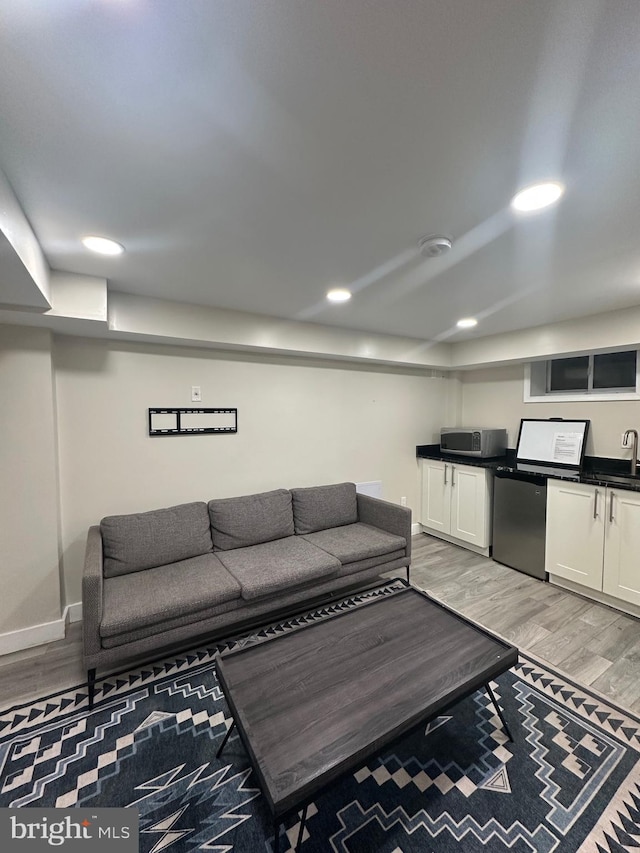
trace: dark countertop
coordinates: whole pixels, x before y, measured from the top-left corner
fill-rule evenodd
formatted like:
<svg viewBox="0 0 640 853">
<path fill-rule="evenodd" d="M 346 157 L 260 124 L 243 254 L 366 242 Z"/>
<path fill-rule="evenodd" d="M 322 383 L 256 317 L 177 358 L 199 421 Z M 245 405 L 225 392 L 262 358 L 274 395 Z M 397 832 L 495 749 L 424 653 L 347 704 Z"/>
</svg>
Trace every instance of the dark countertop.
<svg viewBox="0 0 640 853">
<path fill-rule="evenodd" d="M 585 456 L 582 472 L 578 474 L 548 467 L 536 475 L 548 478 L 579 482 L 592 485 L 607 486 L 640 492 L 640 473 L 634 477 L 629 473 L 630 461 L 614 458 Z M 441 452 L 438 444 L 416 446 L 416 458 L 432 459 L 450 463 L 490 469 L 497 473 L 517 473 L 515 449 L 507 449 L 504 456 L 481 459 L 476 457 Z"/>
<path fill-rule="evenodd" d="M 507 449 L 505 456 L 486 458 L 480 458 L 471 456 L 467 456 L 442 452 L 438 444 L 422 445 L 416 447 L 416 457 L 421 458 L 433 459 L 447 462 L 468 465 L 472 466 L 499 470 L 504 466 L 515 466 L 515 450 Z"/>
</svg>

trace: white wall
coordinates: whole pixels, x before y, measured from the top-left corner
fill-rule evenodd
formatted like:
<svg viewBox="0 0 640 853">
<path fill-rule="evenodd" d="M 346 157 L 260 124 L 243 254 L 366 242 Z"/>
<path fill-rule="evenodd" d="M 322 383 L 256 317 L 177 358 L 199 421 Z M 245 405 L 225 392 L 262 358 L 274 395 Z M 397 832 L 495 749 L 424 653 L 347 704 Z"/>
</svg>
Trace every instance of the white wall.
<svg viewBox="0 0 640 853">
<path fill-rule="evenodd" d="M 397 502 L 405 495 L 409 506 L 418 507 L 418 482 L 415 445 L 435 441 L 450 401 L 449 380 L 371 368 L 285 359 L 223 354 L 208 350 L 121 343 L 62 337 L 56 337 L 54 355 L 58 407 L 63 539 L 66 600 L 70 603 L 80 600 L 80 582 L 87 529 L 106 515 L 146 510 L 182 502 L 250 493 L 280 487 L 291 487 L 343 481 L 383 481 L 383 497 Z M 238 407 L 238 434 L 174 437 L 148 437 L 147 408 L 161 406 L 190 406 L 191 385 L 201 385 L 203 407 Z"/>
<path fill-rule="evenodd" d="M 512 365 L 465 372 L 461 374 L 462 402 L 460 423 L 476 426 L 495 427 L 506 427 L 509 432 L 509 447 L 516 447 L 520 418 L 587 418 L 591 420 L 590 430 L 586 450 L 587 455 L 629 459 L 630 453 L 620 448 L 620 435 L 628 428 L 640 428 L 640 401 L 604 401 L 563 403 L 559 402 L 523 403 L 524 365 Z"/>
<path fill-rule="evenodd" d="M 58 541 L 58 492 L 55 438 L 55 403 L 53 395 L 51 352 L 51 333 L 47 330 L 0 326 L 0 572 L 2 593 L 0 600 L 0 652 L 12 651 L 14 645 L 8 635 L 60 619 L 61 601 Z M 18 637 L 15 648 L 31 644 L 28 639 L 24 644 Z"/>
<path fill-rule="evenodd" d="M 295 357 L 305 355 L 320 359 L 329 357 L 410 368 L 440 367 L 450 365 L 452 347 L 446 343 L 351 330 L 298 320 L 285 319 L 237 311 L 185 304 L 167 300 L 135 296 L 110 290 L 108 297 L 108 319 L 110 331 L 121 338 L 145 338 L 150 341 L 177 345 L 191 343 L 214 346 L 219 349 L 252 351 L 268 356 L 277 353 Z"/>
<path fill-rule="evenodd" d="M 0 170 L 0 302 L 16 308 L 43 310 L 50 307 L 50 270 L 38 241 L 4 173 Z"/>
<path fill-rule="evenodd" d="M 580 353 L 635 348 L 640 345 L 640 306 L 632 306 L 627 308 L 536 327 L 521 329 L 511 332 L 461 341 L 452 345 L 452 358 L 449 366 L 456 369 L 463 369 L 543 359 Z"/>
<path fill-rule="evenodd" d="M 419 479 L 414 445 L 436 442 L 441 425 L 461 423 L 483 426 L 507 426 L 511 446 L 515 446 L 520 417 L 590 417 L 593 426 L 586 453 L 625 458 L 618 445 L 621 431 L 640 424 L 640 402 L 523 404 L 523 365 L 495 367 L 432 379 L 418 371 L 276 356 L 53 335 L 45 329 L 0 325 L 0 467 L 1 472 L 0 555 L 3 595 L 0 601 L 0 653 L 7 650 L 2 638 L 61 620 L 61 603 L 73 604 L 81 599 L 81 578 L 87 529 L 106 514 L 142 511 L 181 502 L 317 483 L 382 480 L 383 497 L 418 508 Z M 150 438 L 147 433 L 147 408 L 155 406 L 189 406 L 191 385 L 201 385 L 204 406 L 233 406 L 239 409 L 239 434 Z M 59 550 L 64 567 L 62 592 L 59 573 Z"/>
<path fill-rule="evenodd" d="M 640 402 L 523 403 L 523 365 L 499 366 L 431 379 L 418 370 L 262 354 L 224 353 L 209 349 L 53 335 L 46 329 L 0 324 L 0 566 L 3 594 L 0 600 L 0 655 L 15 641 L 16 649 L 53 638 L 33 626 L 60 624 L 61 604 L 78 602 L 87 528 L 106 514 L 142 511 L 174 503 L 324 482 L 382 480 L 384 497 L 418 508 L 418 471 L 414 446 L 436 441 L 442 425 L 507 426 L 511 446 L 515 446 L 520 417 L 589 417 L 593 423 L 586 453 L 624 458 L 629 455 L 619 447 L 620 432 L 640 424 Z M 147 433 L 147 409 L 152 406 L 189 405 L 191 385 L 201 385 L 204 406 L 236 406 L 239 411 L 239 434 L 150 438 Z M 60 582 L 60 550 L 63 558 L 63 588 Z"/>
</svg>

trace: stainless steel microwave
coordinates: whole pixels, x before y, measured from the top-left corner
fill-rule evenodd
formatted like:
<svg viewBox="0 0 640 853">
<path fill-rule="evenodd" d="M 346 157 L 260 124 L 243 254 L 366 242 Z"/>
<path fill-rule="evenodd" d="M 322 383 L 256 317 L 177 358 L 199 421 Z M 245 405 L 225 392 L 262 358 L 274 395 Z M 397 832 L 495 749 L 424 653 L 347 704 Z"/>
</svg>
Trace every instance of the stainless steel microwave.
<svg viewBox="0 0 640 853">
<path fill-rule="evenodd" d="M 478 457 L 494 457 L 504 455 L 507 445 L 507 429 L 468 428 L 456 427 L 454 428 L 442 428 L 440 438 L 440 450 L 448 453 Z"/>
</svg>

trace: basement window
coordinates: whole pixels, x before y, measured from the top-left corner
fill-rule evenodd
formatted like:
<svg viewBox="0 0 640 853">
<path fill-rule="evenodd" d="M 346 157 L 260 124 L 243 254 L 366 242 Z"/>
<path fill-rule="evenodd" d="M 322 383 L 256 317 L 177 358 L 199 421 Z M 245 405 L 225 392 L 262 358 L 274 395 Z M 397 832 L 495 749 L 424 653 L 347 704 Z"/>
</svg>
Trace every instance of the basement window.
<svg viewBox="0 0 640 853">
<path fill-rule="evenodd" d="M 623 351 L 580 355 L 532 363 L 526 366 L 524 402 L 555 402 L 640 399 L 640 386 L 638 349 Z"/>
</svg>

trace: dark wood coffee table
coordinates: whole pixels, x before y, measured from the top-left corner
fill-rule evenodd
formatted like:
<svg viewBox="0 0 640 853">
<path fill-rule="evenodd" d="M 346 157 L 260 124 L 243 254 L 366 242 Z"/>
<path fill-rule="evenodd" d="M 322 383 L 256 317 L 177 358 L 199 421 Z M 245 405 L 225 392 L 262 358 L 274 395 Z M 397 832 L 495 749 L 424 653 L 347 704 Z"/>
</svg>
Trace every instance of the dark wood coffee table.
<svg viewBox="0 0 640 853">
<path fill-rule="evenodd" d="M 217 751 L 219 756 L 235 724 L 252 763 L 274 819 L 274 851 L 279 851 L 279 826 L 290 813 L 303 808 L 297 847 L 301 844 L 307 806 L 318 793 L 342 775 L 353 771 L 397 738 L 441 713 L 444 709 L 483 686 L 487 690 L 510 740 L 511 735 L 488 682 L 517 663 L 518 650 L 461 617 L 409 585 L 331 617 L 221 655 L 217 661 L 217 675 L 235 720 Z"/>
</svg>

